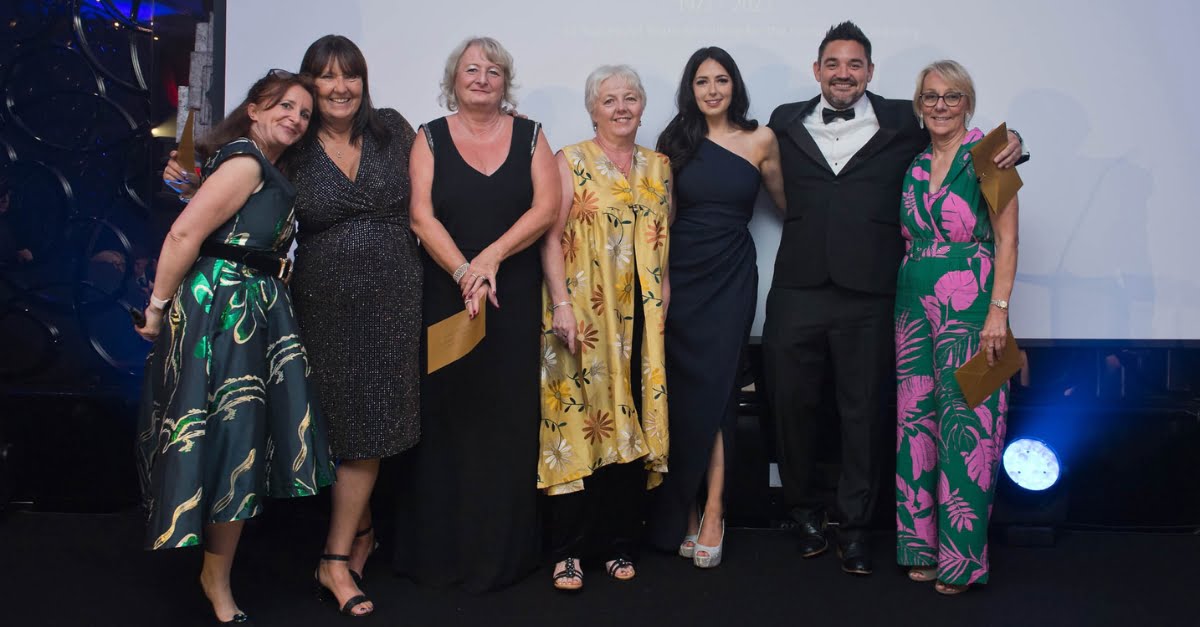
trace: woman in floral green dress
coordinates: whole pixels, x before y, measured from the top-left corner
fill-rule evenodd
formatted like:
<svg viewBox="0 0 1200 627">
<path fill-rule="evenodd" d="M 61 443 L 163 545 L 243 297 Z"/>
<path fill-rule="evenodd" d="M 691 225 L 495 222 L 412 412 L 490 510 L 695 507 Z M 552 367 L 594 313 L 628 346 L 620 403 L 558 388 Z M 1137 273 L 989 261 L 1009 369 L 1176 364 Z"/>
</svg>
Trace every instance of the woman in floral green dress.
<svg viewBox="0 0 1200 627">
<path fill-rule="evenodd" d="M 937 592 L 957 595 L 973 583 L 988 582 L 987 524 L 1006 427 L 1007 384 L 973 409 L 968 407 L 953 372 L 981 350 L 992 364 L 1005 348 L 1008 303 L 1017 267 L 1017 199 L 990 214 L 980 189 L 969 150 L 984 136 L 979 130 L 965 127 L 975 107 L 974 86 L 964 67 L 952 61 L 938 61 L 920 73 L 913 105 L 932 139 L 931 147 L 915 158 L 902 186 L 901 227 L 908 248 L 899 273 L 895 313 L 898 387 L 897 499 L 898 563 L 910 567 L 909 578 L 922 583 L 936 579 Z"/>
<path fill-rule="evenodd" d="M 217 126 L 199 151 L 208 158 L 203 170 L 207 181 L 172 226 L 159 257 L 157 281 L 138 333 L 156 344 L 148 359 L 138 441 L 139 465 L 149 517 L 147 547 L 153 549 L 204 545 L 201 584 L 219 622 L 247 622 L 234 600 L 228 578 L 243 522 L 261 512 L 263 497 L 308 496 L 332 482 L 333 472 L 323 426 L 308 380 L 308 367 L 285 282 L 290 264 L 285 257 L 292 240 L 294 188 L 274 165 L 278 158 L 305 133 L 313 105 L 310 79 L 276 70 L 254 84 L 245 101 Z"/>
</svg>

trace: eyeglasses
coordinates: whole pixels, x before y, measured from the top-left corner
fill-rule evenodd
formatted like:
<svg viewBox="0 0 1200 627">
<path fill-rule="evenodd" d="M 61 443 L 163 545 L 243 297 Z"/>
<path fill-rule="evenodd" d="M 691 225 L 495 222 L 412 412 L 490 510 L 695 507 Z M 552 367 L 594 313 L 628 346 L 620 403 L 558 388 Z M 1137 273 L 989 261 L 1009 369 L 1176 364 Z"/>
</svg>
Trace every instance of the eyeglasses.
<svg viewBox="0 0 1200 627">
<path fill-rule="evenodd" d="M 287 80 L 296 77 L 296 74 L 287 70 L 277 68 L 269 70 L 268 76 L 281 79 Z"/>
<path fill-rule="evenodd" d="M 946 107 L 955 107 L 961 103 L 965 97 L 965 94 L 954 92 L 947 93 L 943 95 L 939 95 L 931 92 L 927 92 L 920 95 L 920 101 L 923 106 L 932 108 L 936 106 L 939 100 L 944 100 Z"/>
</svg>

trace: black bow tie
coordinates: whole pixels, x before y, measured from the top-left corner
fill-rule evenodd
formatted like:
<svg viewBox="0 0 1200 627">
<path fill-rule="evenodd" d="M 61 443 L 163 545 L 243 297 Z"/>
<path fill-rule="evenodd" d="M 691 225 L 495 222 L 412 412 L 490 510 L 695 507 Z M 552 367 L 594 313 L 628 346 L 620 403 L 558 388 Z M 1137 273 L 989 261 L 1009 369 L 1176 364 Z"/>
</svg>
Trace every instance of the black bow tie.
<svg viewBox="0 0 1200 627">
<path fill-rule="evenodd" d="M 853 120 L 855 116 L 854 108 L 850 108 L 841 110 L 836 110 L 828 108 L 823 108 L 822 111 L 823 124 L 829 124 L 833 119 L 840 118 L 844 120 Z"/>
</svg>

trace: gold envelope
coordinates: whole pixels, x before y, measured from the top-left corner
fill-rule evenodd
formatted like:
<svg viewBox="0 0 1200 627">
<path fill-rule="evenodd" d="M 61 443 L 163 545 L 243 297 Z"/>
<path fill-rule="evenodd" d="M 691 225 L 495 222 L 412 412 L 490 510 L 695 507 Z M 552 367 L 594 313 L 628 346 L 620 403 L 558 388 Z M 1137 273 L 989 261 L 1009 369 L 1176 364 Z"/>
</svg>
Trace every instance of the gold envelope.
<svg viewBox="0 0 1200 627">
<path fill-rule="evenodd" d="M 466 309 L 429 326 L 427 330 L 427 373 L 431 373 L 461 358 L 470 352 L 485 336 L 486 300 L 474 320 L 470 318 Z"/>
<path fill-rule="evenodd" d="M 1015 168 L 1000 169 L 993 160 L 1008 144 L 1008 131 L 1005 123 L 1001 123 L 997 128 L 990 132 L 970 150 L 982 192 L 992 212 L 995 213 L 1003 209 L 1024 184 Z"/>
<path fill-rule="evenodd" d="M 194 111 L 189 110 L 183 131 L 181 135 L 177 150 L 176 160 L 182 170 L 189 175 L 195 174 L 196 167 L 195 158 L 194 133 L 193 117 Z"/>
<path fill-rule="evenodd" d="M 1019 349 L 1010 328 L 1007 332 L 1006 345 L 994 366 L 989 367 L 986 355 L 982 350 L 978 352 L 954 373 L 969 407 L 973 409 L 992 394 L 1022 368 L 1022 360 Z"/>
</svg>

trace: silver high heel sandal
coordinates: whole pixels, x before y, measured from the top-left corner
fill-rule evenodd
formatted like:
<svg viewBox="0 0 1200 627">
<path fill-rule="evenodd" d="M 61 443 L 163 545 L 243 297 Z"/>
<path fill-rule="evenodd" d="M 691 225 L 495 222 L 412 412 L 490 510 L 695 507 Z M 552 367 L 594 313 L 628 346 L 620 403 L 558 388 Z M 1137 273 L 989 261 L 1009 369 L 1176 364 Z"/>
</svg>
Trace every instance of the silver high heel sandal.
<svg viewBox="0 0 1200 627">
<path fill-rule="evenodd" d="M 687 534 L 679 546 L 678 551 L 678 555 L 687 559 L 693 559 L 696 548 L 696 542 L 698 538 L 698 533 L 696 534 Z"/>
<path fill-rule="evenodd" d="M 725 525 L 722 519 L 722 530 L 720 542 L 715 546 L 710 546 L 700 545 L 697 540 L 694 547 L 693 562 L 696 567 L 701 568 L 714 568 L 721 563 L 723 551 L 723 543 L 725 531 Z M 708 553 L 704 556 L 700 555 L 700 552 Z M 703 529 L 703 516 L 700 525 Z"/>
</svg>

